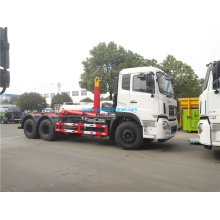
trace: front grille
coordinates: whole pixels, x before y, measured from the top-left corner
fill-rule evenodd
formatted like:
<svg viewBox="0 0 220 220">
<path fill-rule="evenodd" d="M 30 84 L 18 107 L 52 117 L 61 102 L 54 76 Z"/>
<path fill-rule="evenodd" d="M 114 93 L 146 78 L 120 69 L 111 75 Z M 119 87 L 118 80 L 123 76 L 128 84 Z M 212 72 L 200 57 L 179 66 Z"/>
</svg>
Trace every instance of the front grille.
<svg viewBox="0 0 220 220">
<path fill-rule="evenodd" d="M 169 116 L 175 116 L 177 112 L 177 110 L 176 106 L 173 106 L 169 105 Z"/>
</svg>

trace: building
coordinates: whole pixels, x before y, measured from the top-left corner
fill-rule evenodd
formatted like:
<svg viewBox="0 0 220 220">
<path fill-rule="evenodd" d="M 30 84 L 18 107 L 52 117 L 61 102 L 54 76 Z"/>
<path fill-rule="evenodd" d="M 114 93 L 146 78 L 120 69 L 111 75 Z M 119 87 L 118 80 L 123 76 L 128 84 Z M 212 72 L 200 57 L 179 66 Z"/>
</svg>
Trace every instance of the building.
<svg viewBox="0 0 220 220">
<path fill-rule="evenodd" d="M 0 103 L 3 104 L 9 104 L 7 103 L 12 104 L 16 104 L 14 102 L 18 99 L 20 95 L 16 94 L 4 94 L 0 95 Z M 11 103 L 12 102 L 14 103 Z"/>
<path fill-rule="evenodd" d="M 46 102 L 50 105 L 53 96 L 59 93 L 65 92 L 66 93 L 71 97 L 74 103 L 78 103 L 83 99 L 87 97 L 93 100 L 94 96 L 94 94 L 86 90 L 79 87 L 78 81 L 76 82 L 72 81 L 68 81 L 70 82 L 62 83 L 58 82 L 57 84 L 50 83 L 44 84 L 34 89 L 34 92 L 40 93 L 42 96 L 46 98 Z M 61 103 L 56 103 L 59 104 L 63 104 Z"/>
</svg>

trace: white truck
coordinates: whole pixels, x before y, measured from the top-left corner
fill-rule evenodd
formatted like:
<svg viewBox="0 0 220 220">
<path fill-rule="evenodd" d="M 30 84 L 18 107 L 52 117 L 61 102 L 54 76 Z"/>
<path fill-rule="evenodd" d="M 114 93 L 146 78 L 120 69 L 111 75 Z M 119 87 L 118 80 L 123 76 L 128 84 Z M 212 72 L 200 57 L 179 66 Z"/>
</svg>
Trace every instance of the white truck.
<svg viewBox="0 0 220 220">
<path fill-rule="evenodd" d="M 198 124 L 198 128 L 199 142 L 207 149 L 212 149 L 212 147 L 220 147 L 220 57 L 218 57 L 212 62 L 207 65 L 207 71 L 200 96 L 199 97 L 199 108 L 200 120 Z"/>
<path fill-rule="evenodd" d="M 58 113 L 50 114 L 30 114 L 25 116 L 23 120 L 20 128 L 24 129 L 25 136 L 32 139 L 39 136 L 44 140 L 49 141 L 54 139 L 59 132 L 77 134 L 86 134 L 102 136 L 108 136 L 111 140 L 115 140 L 118 145 L 125 149 L 137 149 L 142 145 L 143 141 L 148 142 L 156 139 L 161 143 L 171 138 L 176 134 L 178 122 L 176 117 L 177 109 L 177 100 L 175 99 L 171 82 L 172 77 L 167 75 L 160 69 L 152 67 L 137 67 L 135 68 L 130 68 L 120 71 L 119 77 L 115 78 L 114 88 L 113 103 L 110 113 L 93 112 L 89 112 L 78 110 L 64 110 Z M 94 107 L 100 105 L 100 99 L 99 86 L 95 85 L 94 100 Z"/>
</svg>

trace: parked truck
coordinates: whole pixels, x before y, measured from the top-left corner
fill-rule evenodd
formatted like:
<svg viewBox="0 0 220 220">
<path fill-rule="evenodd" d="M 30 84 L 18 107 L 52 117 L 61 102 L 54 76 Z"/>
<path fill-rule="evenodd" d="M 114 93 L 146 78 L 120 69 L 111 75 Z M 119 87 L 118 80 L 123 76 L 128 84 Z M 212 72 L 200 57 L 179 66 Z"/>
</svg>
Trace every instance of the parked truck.
<svg viewBox="0 0 220 220">
<path fill-rule="evenodd" d="M 21 110 L 17 107 L 14 105 L 4 105 L 0 106 L 0 120 L 1 124 L 7 124 L 8 122 L 12 122 L 19 123 L 21 120 Z"/>
<path fill-rule="evenodd" d="M 201 93 L 199 97 L 199 108 L 200 120 L 198 124 L 198 127 L 199 141 L 202 145 L 203 144 L 206 149 L 212 149 L 212 147 L 220 147 L 220 57 L 218 57 L 212 62 L 207 65 L 207 70 Z"/>
<path fill-rule="evenodd" d="M 100 113 L 100 100 L 99 79 L 96 78 L 94 90 L 94 105 L 92 111 L 74 110 L 64 110 L 58 113 L 52 115 L 42 114 L 29 114 L 24 117 L 20 128 L 24 130 L 25 137 L 33 139 L 39 137 L 46 141 L 50 141 L 54 139 L 58 133 L 70 133 L 75 135 L 82 134 L 98 135 L 103 137 L 108 136 L 110 140 L 115 140 L 118 145 L 125 149 L 137 149 L 141 146 L 143 142 L 149 142 L 155 139 L 159 142 L 163 142 L 173 137 L 177 131 L 177 120 L 176 116 L 177 110 L 177 100 L 175 99 L 171 82 L 172 78 L 161 70 L 153 67 L 138 67 L 125 69 L 119 72 L 119 77 L 115 78 L 113 100 L 113 105 L 110 112 Z"/>
</svg>

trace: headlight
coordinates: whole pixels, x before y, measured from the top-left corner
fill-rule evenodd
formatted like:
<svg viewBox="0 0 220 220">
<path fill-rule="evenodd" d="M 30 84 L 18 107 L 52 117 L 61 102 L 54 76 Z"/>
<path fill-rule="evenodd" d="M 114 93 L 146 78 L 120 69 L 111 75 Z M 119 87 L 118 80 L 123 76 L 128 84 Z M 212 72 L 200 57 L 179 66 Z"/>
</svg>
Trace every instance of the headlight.
<svg viewBox="0 0 220 220">
<path fill-rule="evenodd" d="M 198 133 L 201 134 L 202 134 L 203 130 L 203 124 L 201 122 L 198 126 Z"/>
<path fill-rule="evenodd" d="M 162 128 L 164 131 L 168 131 L 169 130 L 169 126 L 168 123 L 164 121 L 163 123 L 162 121 Z"/>
</svg>

